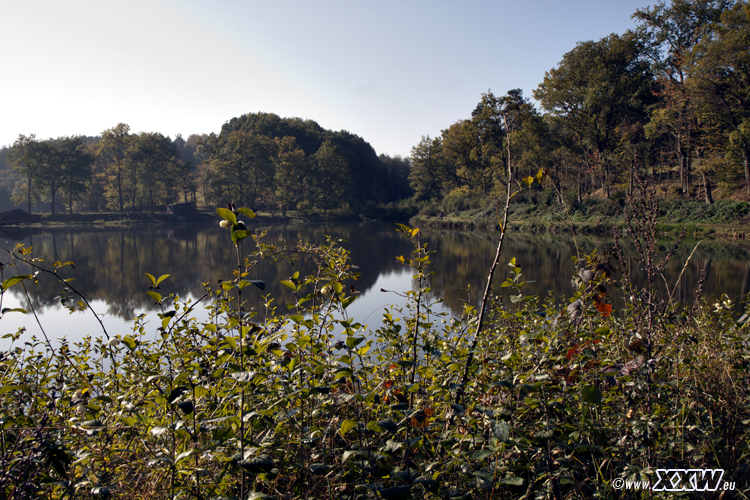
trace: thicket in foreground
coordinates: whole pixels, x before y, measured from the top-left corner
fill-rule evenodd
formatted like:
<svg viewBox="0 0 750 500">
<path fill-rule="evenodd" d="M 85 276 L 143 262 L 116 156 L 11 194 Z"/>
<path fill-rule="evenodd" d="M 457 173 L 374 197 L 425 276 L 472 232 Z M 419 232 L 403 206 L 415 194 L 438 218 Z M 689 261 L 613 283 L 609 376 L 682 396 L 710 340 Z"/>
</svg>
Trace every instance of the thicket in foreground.
<svg viewBox="0 0 750 500">
<path fill-rule="evenodd" d="M 567 308 L 551 298 L 524 295 L 521 267 L 510 259 L 511 276 L 501 285 L 514 290 L 513 305 L 506 308 L 493 293 L 488 294 L 481 330 L 477 326 L 480 311 L 469 303 L 460 319 L 441 316 L 426 302 L 430 252 L 420 241 L 420 229 L 398 228 L 414 245 L 413 255 L 398 260 L 413 268 L 417 289 L 406 293 L 408 306 L 386 310 L 377 325 L 366 326 L 345 314 L 355 295 L 356 273 L 339 241 L 286 249 L 263 244 L 263 235 L 250 233 L 237 216 L 254 216 L 248 209 L 219 209 L 237 252 L 236 275 L 196 299 L 159 295 L 159 283 L 168 277 L 149 277 L 147 292 L 161 307 L 157 324 L 137 318 L 132 334 L 121 338 L 104 335 L 73 345 L 36 339 L 20 344 L 20 331 L 0 362 L 0 496 L 7 498 L 193 498 L 197 499 L 324 498 L 640 498 L 645 492 L 613 489 L 615 479 L 656 480 L 655 469 L 725 469 L 719 489 L 730 488 L 724 498 L 747 494 L 750 401 L 748 397 L 748 312 L 737 322 L 728 300 L 681 305 L 660 297 L 660 263 L 655 260 L 654 207 L 645 201 L 633 204 L 632 233 L 639 238 L 641 263 L 652 278 L 644 289 L 635 289 L 626 279 L 619 284 L 631 298 L 623 310 L 613 312 L 610 300 L 617 264 L 596 255 L 581 260 L 578 289 Z M 294 291 L 295 302 L 279 305 L 266 295 L 258 311 L 243 305 L 249 293 L 262 294 L 264 283 L 247 279 L 254 266 L 286 257 L 315 259 L 317 271 L 309 276 L 292 275 L 282 283 Z M 16 247 L 2 272 L 2 291 L 29 283 L 36 275 L 7 276 L 19 261 L 50 271 L 24 247 Z M 192 313 L 197 306 L 209 308 L 210 321 L 197 321 Z"/>
</svg>

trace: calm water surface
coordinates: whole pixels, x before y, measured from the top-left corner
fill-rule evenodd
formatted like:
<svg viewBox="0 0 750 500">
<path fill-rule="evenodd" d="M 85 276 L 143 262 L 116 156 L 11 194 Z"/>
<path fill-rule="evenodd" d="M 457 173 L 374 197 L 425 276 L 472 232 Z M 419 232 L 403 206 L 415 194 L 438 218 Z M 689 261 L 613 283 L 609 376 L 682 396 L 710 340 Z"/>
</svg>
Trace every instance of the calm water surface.
<svg viewBox="0 0 750 500">
<path fill-rule="evenodd" d="M 202 283 L 232 278 L 235 256 L 228 232 L 215 225 L 185 225 L 176 226 L 139 226 L 124 228 L 59 228 L 46 230 L 0 229 L 0 248 L 12 248 L 18 241 L 33 247 L 35 256 L 43 257 L 48 264 L 56 260 L 76 262 L 75 269 L 65 269 L 63 275 L 74 279 L 73 286 L 86 296 L 101 316 L 110 335 L 130 333 L 134 316 L 146 313 L 150 321 L 148 327 L 155 332 L 159 324 L 153 302 L 147 295 L 149 282 L 145 275 L 172 275 L 161 286 L 160 293 L 199 297 L 204 291 Z M 269 226 L 266 242 L 293 247 L 297 241 L 324 243 L 326 235 L 342 239 L 361 275 L 354 285 L 361 294 L 347 312 L 358 320 L 376 329 L 385 306 L 405 303 L 397 293 L 413 288 L 412 271 L 397 262 L 397 255 L 407 256 L 413 249 L 405 238 L 395 231 L 395 224 L 365 223 L 304 226 Z M 443 300 L 434 310 L 458 315 L 466 302 L 477 304 L 483 290 L 488 268 L 495 253 L 498 233 L 424 230 L 422 239 L 435 254 L 431 255 L 433 275 L 429 279 L 432 301 Z M 515 256 L 528 283 L 524 293 L 546 295 L 550 290 L 561 303 L 572 291 L 570 283 L 574 270 L 575 245 L 572 238 L 523 233 L 509 234 L 494 282 L 496 290 L 506 277 L 509 259 Z M 724 293 L 737 301 L 750 289 L 750 252 L 747 247 L 725 243 L 704 242 L 693 256 L 677 289 L 676 300 L 683 302 L 691 301 L 702 269 L 708 270 L 704 296 L 717 297 Z M 101 327 L 90 312 L 70 313 L 60 305 L 61 285 L 53 279 L 44 276 L 37 284 L 27 285 L 31 302 L 47 335 L 55 339 L 65 336 L 71 341 L 90 335 L 101 336 Z M 292 299 L 291 291 L 278 283 L 297 271 L 302 275 L 313 272 L 313 264 L 302 260 L 293 267 L 286 263 L 262 265 L 251 278 L 264 280 L 267 286 L 264 292 L 252 287 L 257 307 L 260 294 L 270 293 L 281 306 Z M 25 338 L 42 333 L 32 314 L 8 313 L 0 319 L 0 336 L 26 328 Z M 695 242 L 683 244 L 664 273 L 672 288 Z M 615 243 L 609 238 L 578 238 L 578 244 L 582 252 L 603 252 Z M 3 297 L 3 308 L 21 307 L 30 309 L 22 290 L 17 286 Z M 198 309 L 195 314 L 200 318 L 208 317 L 204 310 Z M 1 339 L 0 347 L 8 347 L 9 339 Z M 3 252 L 0 262 L 8 263 L 9 257 Z M 665 254 L 669 247 L 666 243 L 660 251 Z M 637 269 L 637 264 L 631 259 L 630 265 Z"/>
</svg>

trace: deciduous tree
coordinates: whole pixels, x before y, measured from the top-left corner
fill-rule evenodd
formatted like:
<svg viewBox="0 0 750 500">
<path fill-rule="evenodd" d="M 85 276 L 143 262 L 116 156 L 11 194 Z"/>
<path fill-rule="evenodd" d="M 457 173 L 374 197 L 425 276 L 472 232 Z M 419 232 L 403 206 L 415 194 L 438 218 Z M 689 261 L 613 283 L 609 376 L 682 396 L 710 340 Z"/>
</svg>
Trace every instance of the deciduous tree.
<svg viewBox="0 0 750 500">
<path fill-rule="evenodd" d="M 557 117 L 563 127 L 570 131 L 581 150 L 584 161 L 593 161 L 602 175 L 602 186 L 608 197 L 611 183 L 612 154 L 620 140 L 620 126 L 625 122 L 645 121 L 647 108 L 653 102 L 654 79 L 649 65 L 645 58 L 645 46 L 642 38 L 634 31 L 621 36 L 613 34 L 597 42 L 589 41 L 580 43 L 571 51 L 565 54 L 559 66 L 546 73 L 543 81 L 534 92 L 534 97 L 540 101 L 544 109 Z"/>
<path fill-rule="evenodd" d="M 276 200 L 285 215 L 286 210 L 296 208 L 298 202 L 304 198 L 305 192 L 304 186 L 307 173 L 307 159 L 303 150 L 298 146 L 294 137 L 284 137 L 275 139 L 277 150 L 273 160 L 275 170 Z"/>
<path fill-rule="evenodd" d="M 344 199 L 349 183 L 349 173 L 348 166 L 345 160 L 339 153 L 331 141 L 326 140 L 311 158 L 313 166 L 312 172 L 313 190 L 312 194 L 316 207 L 322 209 L 325 216 L 330 208 L 341 204 L 334 201 Z"/>
<path fill-rule="evenodd" d="M 691 82 L 702 100 L 701 112 L 704 118 L 719 127 L 725 140 L 725 146 L 731 156 L 741 159 L 746 185 L 746 193 L 750 196 L 750 3 L 741 0 L 730 8 L 724 10 L 718 23 L 713 25 L 711 36 L 706 36 L 695 47 L 691 57 L 692 64 L 689 73 Z"/>
<path fill-rule="evenodd" d="M 107 197 L 110 201 L 110 205 L 114 205 L 121 213 L 124 211 L 124 187 L 127 153 L 130 142 L 130 128 L 127 124 L 119 123 L 114 127 L 103 131 L 98 151 L 99 155 L 104 158 L 107 165 Z"/>
</svg>

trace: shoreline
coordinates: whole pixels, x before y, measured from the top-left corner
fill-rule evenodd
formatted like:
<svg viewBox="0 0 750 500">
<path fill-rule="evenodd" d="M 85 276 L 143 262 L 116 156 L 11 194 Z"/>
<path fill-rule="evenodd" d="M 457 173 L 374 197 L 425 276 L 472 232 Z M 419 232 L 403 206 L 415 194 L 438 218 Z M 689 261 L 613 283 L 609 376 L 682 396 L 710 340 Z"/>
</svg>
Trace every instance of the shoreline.
<svg viewBox="0 0 750 500">
<path fill-rule="evenodd" d="M 750 228 L 742 224 L 718 224 L 714 223 L 704 224 L 693 222 L 669 222 L 659 222 L 656 227 L 658 235 L 678 237 L 684 227 L 686 231 L 685 237 L 691 239 L 712 239 L 728 241 L 750 241 Z M 445 229 L 467 231 L 499 231 L 501 226 L 495 221 L 466 219 L 450 217 L 438 218 L 432 217 L 416 216 L 410 220 L 411 225 L 433 229 Z M 571 235 L 571 224 L 569 223 L 522 219 L 508 221 L 508 230 L 528 233 L 544 233 L 558 235 Z M 601 235 L 610 235 L 627 236 L 627 225 L 620 220 L 609 220 L 603 223 L 573 221 L 572 225 L 576 234 Z"/>
<path fill-rule="evenodd" d="M 178 227 L 187 224 L 197 223 L 204 224 L 219 220 L 218 215 L 210 211 L 201 211 L 190 217 L 182 217 L 161 213 L 110 213 L 56 214 L 24 214 L 23 220 L 0 221 L 0 234 L 5 229 L 29 229 L 126 227 L 131 226 L 158 225 Z M 738 223 L 733 224 L 665 221 L 657 224 L 658 235 L 677 237 L 684 227 L 688 239 L 711 239 L 727 241 L 750 241 L 750 226 Z M 411 226 L 431 229 L 490 232 L 500 231 L 497 221 L 485 218 L 445 217 L 431 217 L 418 215 L 407 221 Z M 509 230 L 526 233 L 543 233 L 562 236 L 571 234 L 571 224 L 567 222 L 523 218 L 507 222 Z M 619 217 L 607 217 L 599 221 L 573 221 L 572 225 L 576 235 L 613 235 L 626 236 L 627 226 Z M 260 212 L 255 219 L 250 220 L 252 225 L 301 224 L 311 224 L 337 222 L 351 222 L 351 218 L 318 220 L 310 219 L 294 214 L 283 215 Z"/>
</svg>

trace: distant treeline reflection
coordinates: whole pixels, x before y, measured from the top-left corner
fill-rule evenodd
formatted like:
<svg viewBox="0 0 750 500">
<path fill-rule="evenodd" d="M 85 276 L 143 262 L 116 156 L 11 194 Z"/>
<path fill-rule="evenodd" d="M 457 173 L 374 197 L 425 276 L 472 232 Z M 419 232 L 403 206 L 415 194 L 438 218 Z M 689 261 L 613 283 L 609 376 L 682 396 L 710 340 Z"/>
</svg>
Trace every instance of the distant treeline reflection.
<svg viewBox="0 0 750 500">
<path fill-rule="evenodd" d="M 61 269 L 62 276 L 74 279 L 73 286 L 90 300 L 106 300 L 109 314 L 131 319 L 137 309 L 153 309 L 153 302 L 146 294 L 149 283 L 144 273 L 156 275 L 171 274 L 159 293 L 199 296 L 204 292 L 203 283 L 217 284 L 219 280 L 231 279 L 235 264 L 234 252 L 226 232 L 216 225 L 183 225 L 179 226 L 139 226 L 123 228 L 60 228 L 45 230 L 8 230 L 0 235 L 9 248 L 20 242 L 33 247 L 35 256 L 43 257 L 48 265 L 57 260 L 75 262 L 75 269 Z M 424 230 L 422 240 L 434 253 L 431 257 L 434 274 L 429 279 L 432 299 L 441 299 L 454 314 L 460 314 L 466 302 L 478 304 L 499 235 L 492 233 Z M 392 224 L 365 223 L 301 226 L 275 226 L 253 229 L 268 231 L 264 242 L 292 250 L 299 241 L 324 243 L 326 235 L 346 240 L 343 246 L 351 251 L 353 264 L 359 266 L 360 280 L 352 283 L 360 293 L 367 294 L 382 273 L 406 272 L 395 258 L 410 253 L 410 244 L 396 233 Z M 495 277 L 495 292 L 507 292 L 498 286 L 505 279 L 508 259 L 515 256 L 528 283 L 524 288 L 525 293 L 546 297 L 551 290 L 558 302 L 572 294 L 571 279 L 575 271 L 576 247 L 572 238 L 528 233 L 511 233 L 504 248 L 502 265 Z M 746 247 L 724 243 L 704 242 L 692 257 L 673 299 L 682 303 L 692 301 L 703 268 L 708 272 L 704 290 L 704 297 L 718 297 L 725 293 L 732 299 L 738 299 L 747 294 L 750 286 L 750 253 Z M 303 276 L 314 271 L 315 266 L 302 255 L 295 264 L 266 262 L 257 268 L 251 278 L 266 281 L 266 289 L 252 297 L 250 305 L 260 306 L 260 294 L 271 294 L 282 313 L 284 303 L 294 301 L 291 291 L 279 283 L 297 270 Z M 41 310 L 59 305 L 60 283 L 46 278 L 28 288 L 34 306 Z M 664 273 L 671 290 L 696 242 L 686 242 L 681 245 Z M 581 253 L 596 251 L 601 255 L 615 243 L 608 238 L 578 238 Z M 641 280 L 636 262 L 631 260 L 635 281 Z M 656 289 L 663 293 L 667 288 L 661 277 Z M 661 256 L 668 252 L 670 245 L 665 243 L 659 250 Z M 9 259 L 5 254 L 0 260 L 7 265 Z M 13 294 L 23 293 L 16 287 Z M 625 245 L 625 256 L 631 250 Z"/>
</svg>

